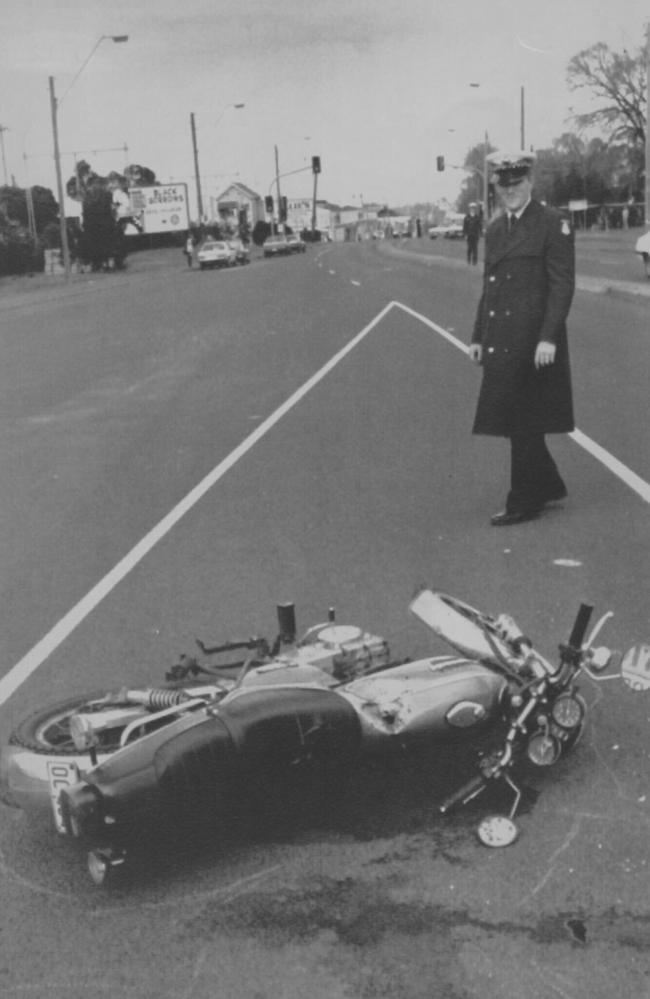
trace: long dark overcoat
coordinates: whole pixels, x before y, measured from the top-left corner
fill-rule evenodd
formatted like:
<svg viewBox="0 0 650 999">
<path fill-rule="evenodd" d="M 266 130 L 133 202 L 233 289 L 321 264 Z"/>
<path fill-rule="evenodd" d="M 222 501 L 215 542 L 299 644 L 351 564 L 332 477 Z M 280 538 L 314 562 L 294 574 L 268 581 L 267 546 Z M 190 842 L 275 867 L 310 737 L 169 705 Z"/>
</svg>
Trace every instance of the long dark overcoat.
<svg viewBox="0 0 650 999">
<path fill-rule="evenodd" d="M 516 433 L 564 433 L 574 430 L 572 395 L 566 324 L 575 286 L 575 258 L 573 233 L 567 222 L 556 212 L 531 199 L 510 235 L 506 215 L 499 217 L 487 228 L 483 291 L 478 307 L 472 342 L 481 344 L 483 375 L 473 429 L 473 433 L 509 437 Z M 544 340 L 556 344 L 555 363 L 537 370 L 533 362 L 537 344 Z"/>
</svg>

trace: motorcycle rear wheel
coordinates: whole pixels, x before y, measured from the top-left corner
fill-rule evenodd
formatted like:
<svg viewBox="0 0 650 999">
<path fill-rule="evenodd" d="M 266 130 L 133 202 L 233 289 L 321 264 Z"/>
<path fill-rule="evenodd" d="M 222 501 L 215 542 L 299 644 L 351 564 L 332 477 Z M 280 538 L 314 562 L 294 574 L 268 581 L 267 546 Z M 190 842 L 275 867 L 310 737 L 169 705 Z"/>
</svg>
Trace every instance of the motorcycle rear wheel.
<svg viewBox="0 0 650 999">
<path fill-rule="evenodd" d="M 20 746 L 37 754 L 61 756 L 79 756 L 79 750 L 75 746 L 70 730 L 70 717 L 82 710 L 88 713 L 102 709 L 98 702 L 107 695 L 102 691 L 79 696 L 39 709 L 21 721 L 10 736 L 10 744 Z M 114 736 L 101 741 L 100 753 L 112 752 L 118 749 L 121 729 Z"/>
</svg>

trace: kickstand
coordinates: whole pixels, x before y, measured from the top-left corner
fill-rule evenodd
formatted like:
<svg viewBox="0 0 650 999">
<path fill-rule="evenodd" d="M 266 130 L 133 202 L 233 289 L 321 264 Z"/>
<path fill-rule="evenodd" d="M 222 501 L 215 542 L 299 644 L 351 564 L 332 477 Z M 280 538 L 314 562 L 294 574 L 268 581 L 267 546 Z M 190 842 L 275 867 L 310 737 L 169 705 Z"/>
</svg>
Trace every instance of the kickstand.
<svg viewBox="0 0 650 999">
<path fill-rule="evenodd" d="M 510 820 L 513 820 L 519 806 L 522 796 L 522 792 L 512 780 L 509 775 L 504 775 L 504 779 L 514 792 L 515 794 L 515 800 L 510 811 L 509 816 Z"/>
</svg>

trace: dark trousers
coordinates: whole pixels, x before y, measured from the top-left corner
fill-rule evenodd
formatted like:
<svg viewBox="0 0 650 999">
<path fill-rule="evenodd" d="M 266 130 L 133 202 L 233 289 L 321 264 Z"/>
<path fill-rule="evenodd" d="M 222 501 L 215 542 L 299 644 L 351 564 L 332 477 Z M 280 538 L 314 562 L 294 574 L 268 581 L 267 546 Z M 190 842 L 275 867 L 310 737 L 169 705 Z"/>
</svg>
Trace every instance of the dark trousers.
<svg viewBox="0 0 650 999">
<path fill-rule="evenodd" d="M 467 243 L 467 263 L 477 264 L 478 256 L 478 239 L 468 238 Z"/>
<path fill-rule="evenodd" d="M 546 445 L 544 434 L 519 434 L 511 437 L 511 486 L 506 505 L 508 511 L 528 511 L 541 509 L 545 503 L 553 499 L 560 499 L 566 495 L 566 488 L 555 463 Z"/>
</svg>

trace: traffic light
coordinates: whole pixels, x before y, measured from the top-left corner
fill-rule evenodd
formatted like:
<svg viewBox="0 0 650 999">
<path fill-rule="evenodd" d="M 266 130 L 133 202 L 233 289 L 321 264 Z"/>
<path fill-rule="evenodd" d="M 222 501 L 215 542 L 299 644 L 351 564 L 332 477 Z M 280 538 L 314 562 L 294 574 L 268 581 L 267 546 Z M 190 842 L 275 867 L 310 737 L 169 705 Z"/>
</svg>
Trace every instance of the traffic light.
<svg viewBox="0 0 650 999">
<path fill-rule="evenodd" d="M 445 170 L 445 160 L 444 156 L 440 155 L 436 159 L 437 165 L 437 172 L 441 172 Z"/>
<path fill-rule="evenodd" d="M 279 217 L 280 221 L 285 222 L 287 219 L 288 213 L 287 196 L 280 196 L 279 213 Z"/>
<path fill-rule="evenodd" d="M 267 195 L 265 198 L 265 209 L 268 215 L 273 215 L 274 210 L 274 200 L 272 195 Z"/>
<path fill-rule="evenodd" d="M 321 162 L 319 156 L 312 156 L 312 170 L 313 174 L 319 174 L 321 171 Z"/>
</svg>

